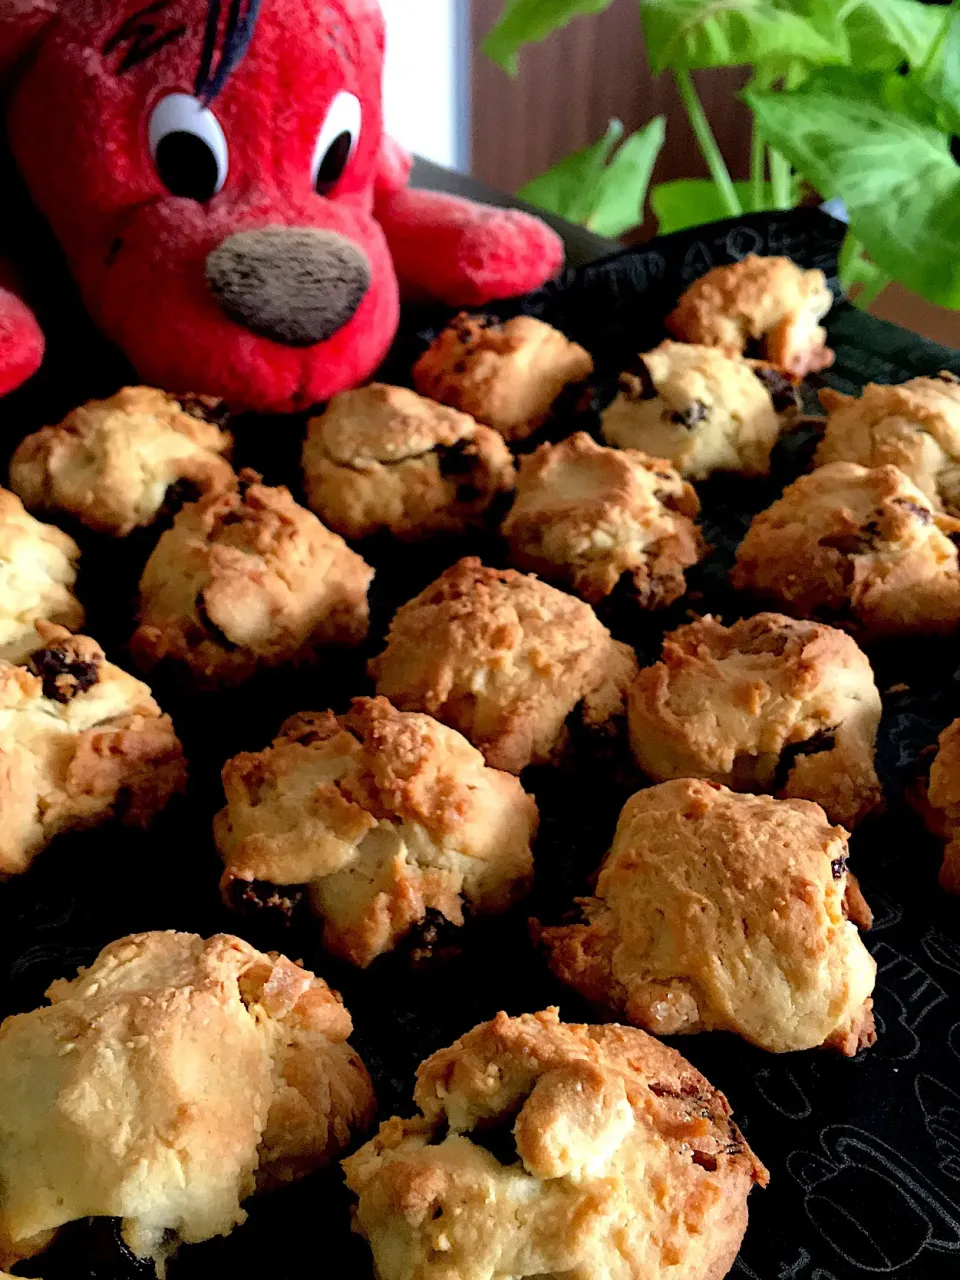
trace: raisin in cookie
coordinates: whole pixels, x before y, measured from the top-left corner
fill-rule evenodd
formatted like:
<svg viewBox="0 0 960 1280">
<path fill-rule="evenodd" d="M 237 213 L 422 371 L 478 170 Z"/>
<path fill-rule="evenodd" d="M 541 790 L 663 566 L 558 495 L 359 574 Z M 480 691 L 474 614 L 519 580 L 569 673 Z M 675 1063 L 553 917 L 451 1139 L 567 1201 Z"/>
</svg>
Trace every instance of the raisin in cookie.
<svg viewBox="0 0 960 1280">
<path fill-rule="evenodd" d="M 203 397 L 177 398 L 155 388 L 126 387 L 108 400 L 91 402 L 73 411 L 58 426 L 49 426 L 26 438 L 14 453 L 10 470 L 12 486 L 30 508 L 69 515 L 92 530 L 119 537 L 153 522 L 172 496 L 195 499 L 205 492 L 227 485 L 233 473 L 228 459 L 233 437 L 217 424 L 225 418 L 220 402 Z"/>
<path fill-rule="evenodd" d="M 15 663 L 23 661 L 39 644 L 35 622 L 44 620 L 72 628 L 83 626 L 84 609 L 73 593 L 80 551 L 74 540 L 56 527 L 40 522 L 26 512 L 19 498 L 8 490 L 0 489 L 0 658 Z"/>
<path fill-rule="evenodd" d="M 847 833 L 829 823 L 820 807 L 809 802 L 738 794 L 710 781 L 685 779 L 661 784 L 632 797 L 622 811 L 613 844 L 599 874 L 594 896 L 580 902 L 585 923 L 540 929 L 555 974 L 593 1002 L 660 1036 L 722 1029 L 736 1033 L 761 1048 L 780 1053 L 826 1045 L 850 1056 L 875 1041 L 871 997 L 877 967 L 860 939 L 857 924 L 869 926 L 871 915 L 846 867 Z"/>
<path fill-rule="evenodd" d="M 721 348 L 734 353 L 758 354 L 788 375 L 797 379 L 831 366 L 835 354 L 825 345 L 826 333 L 819 323 L 832 307 L 833 297 L 822 270 L 803 270 L 787 258 L 750 255 L 735 264 L 714 268 L 688 288 L 665 323 L 670 333 L 683 341 Z"/>
<path fill-rule="evenodd" d="M 341 538 L 294 501 L 286 487 L 265 487 L 254 473 L 244 472 L 238 487 L 214 493 L 183 508 L 159 541 L 146 566 L 140 584 L 140 624 L 131 641 L 131 652 L 146 670 L 166 659 L 184 668 L 201 688 L 237 684 L 263 668 L 316 659 L 325 647 L 358 645 L 369 628 L 367 591 L 374 572 Z"/>
<path fill-rule="evenodd" d="M 301 714 L 287 722 L 270 749 L 234 757 L 222 771 L 227 803 L 213 824 L 216 841 L 226 866 L 222 886 L 228 904 L 305 897 L 323 923 L 327 948 L 360 966 L 367 966 L 435 912 L 456 926 L 462 924 L 464 908 L 478 912 L 503 912 L 524 893 L 532 877 L 531 842 L 538 822 L 537 806 L 515 777 L 487 767 L 482 756 L 462 735 L 425 715 L 398 711 L 385 699 L 356 699 L 347 716 Z"/>
<path fill-rule="evenodd" d="M 752 477 L 769 475 L 771 453 L 785 422 L 796 416 L 797 394 L 793 385 L 772 367 L 713 347 L 666 341 L 657 348 L 638 357 L 635 366 L 621 375 L 619 393 L 602 416 L 602 433 L 608 443 L 621 448 L 635 448 L 670 461 L 684 477 L 701 480 L 716 472 L 732 472 Z"/>
<path fill-rule="evenodd" d="M 145 827 L 186 782 L 182 750 L 169 717 L 162 715 L 147 686 L 107 661 L 97 642 L 48 623 L 37 623 L 40 646 L 22 667 L 0 660 L 0 878 L 23 872 L 58 833 L 96 826 L 115 818 L 136 826 Z"/>
<path fill-rule="evenodd" d="M 406 541 L 439 533 L 462 533 L 470 526 L 480 524 L 496 498 L 514 487 L 514 469 L 511 455 L 500 434 L 465 414 L 430 401 L 402 387 L 375 384 L 335 396 L 324 413 L 309 422 L 302 461 L 308 504 L 330 528 L 348 538 L 363 539 L 384 530 Z"/>
<path fill-rule="evenodd" d="M 514 1018 L 502 1013 L 427 1060 L 419 1069 L 414 1096 L 421 1114 L 412 1119 L 391 1118 L 368 1144 L 344 1162 L 347 1184 L 358 1198 L 354 1227 L 369 1241 L 379 1280 L 488 1280 L 556 1277 L 720 1280 L 732 1266 L 747 1225 L 747 1199 L 753 1184 L 767 1185 L 768 1176 L 732 1120 L 727 1099 L 675 1051 L 632 1027 L 563 1024 L 555 1008 Z"/>
<path fill-rule="evenodd" d="M 934 513 L 926 496 L 893 465 L 867 469 L 856 464 L 839 462 L 824 466 L 788 485 L 781 498 L 754 519 L 738 551 L 731 581 L 735 587 L 776 603 L 786 612 L 799 617 L 818 617 L 855 628 L 866 639 L 908 634 L 948 634 L 960 627 L 960 574 L 957 549 L 949 535 L 960 532 L 960 521 Z"/>
<path fill-rule="evenodd" d="M 581 432 L 556 445 L 545 444 L 521 460 L 515 503 L 500 530 L 509 544 L 512 563 L 570 588 L 592 604 L 603 600 L 625 579 L 629 594 L 643 609 L 663 609 L 686 593 L 684 570 L 699 561 L 704 545 L 693 519 L 700 509 L 696 493 L 668 463 L 634 450 L 606 449 Z"/>
<path fill-rule="evenodd" d="M 300 1178 L 343 1153 L 353 1131 L 368 1126 L 375 1106 L 369 1076 L 348 1042 L 352 1019 L 328 984 L 281 956 L 261 954 L 239 938 L 223 935 L 211 938 L 168 932 L 127 937 L 107 946 L 89 968 L 48 988 L 48 1006 L 9 1018 L 0 1027 L 0 1090 L 5 1101 L 0 1136 L 0 1264 L 9 1265 L 44 1251 L 66 1223 L 90 1217 L 120 1218 L 123 1240 L 135 1254 L 162 1265 L 175 1248 L 227 1234 L 247 1217 L 241 1205 L 251 1194 Z"/>
<path fill-rule="evenodd" d="M 832 822 L 851 828 L 882 799 L 873 759 L 882 706 L 868 659 L 848 634 L 830 627 L 766 612 L 727 627 L 709 616 L 677 630 L 665 637 L 661 662 L 640 671 L 628 697 L 630 743 L 637 763 L 654 782 L 694 777 L 712 780 L 740 791 L 767 792 L 819 802 Z"/>
<path fill-rule="evenodd" d="M 960 515 L 960 377 L 944 371 L 937 377 L 920 377 L 899 385 L 869 384 L 859 397 L 848 396 L 829 388 L 820 392 L 820 399 L 828 414 L 824 435 L 816 453 L 816 466 L 838 461 L 854 462 L 869 467 L 894 464 L 920 488 L 933 505 L 955 516 Z"/>
<path fill-rule="evenodd" d="M 401 709 L 423 711 L 460 731 L 483 753 L 490 767 L 517 774 L 530 764 L 546 764 L 560 757 L 568 741 L 568 717 L 579 708 L 586 726 L 609 728 L 624 713 L 624 692 L 637 668 L 632 649 L 614 640 L 588 605 L 528 575 L 486 568 L 475 557 L 460 561 L 395 614 L 384 652 L 369 664 L 379 692 Z"/>
<path fill-rule="evenodd" d="M 441 334 L 413 368 L 414 385 L 421 394 L 466 413 L 499 432 L 508 441 L 522 441 L 543 425 L 562 390 L 585 379 L 593 372 L 593 359 L 585 350 L 548 324 L 528 316 L 518 316 L 501 324 L 486 317 L 462 314 Z"/>
</svg>

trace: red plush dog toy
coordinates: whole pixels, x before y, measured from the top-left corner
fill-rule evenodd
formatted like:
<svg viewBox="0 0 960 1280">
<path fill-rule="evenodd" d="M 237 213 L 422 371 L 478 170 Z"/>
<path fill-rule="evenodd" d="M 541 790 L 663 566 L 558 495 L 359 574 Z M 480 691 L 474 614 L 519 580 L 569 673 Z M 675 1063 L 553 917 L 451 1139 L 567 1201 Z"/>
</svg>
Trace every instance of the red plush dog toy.
<svg viewBox="0 0 960 1280">
<path fill-rule="evenodd" d="M 390 346 L 398 324 L 398 283 L 405 296 L 471 307 L 534 288 L 554 274 L 563 260 L 559 239 L 537 219 L 406 188 L 409 160 L 383 133 L 380 100 L 385 27 L 376 0 L 0 0 L 0 78 L 12 80 L 8 122 L 12 152 L 34 203 L 53 228 L 95 323 L 121 348 L 144 380 L 174 390 L 217 394 L 236 407 L 282 412 L 304 407 L 369 378 Z M 44 338 L 9 276 L 0 279 L 0 394 L 34 373 L 42 357 Z M 15 245 L 7 247 L 29 285 L 29 263 L 17 262 Z"/>
</svg>

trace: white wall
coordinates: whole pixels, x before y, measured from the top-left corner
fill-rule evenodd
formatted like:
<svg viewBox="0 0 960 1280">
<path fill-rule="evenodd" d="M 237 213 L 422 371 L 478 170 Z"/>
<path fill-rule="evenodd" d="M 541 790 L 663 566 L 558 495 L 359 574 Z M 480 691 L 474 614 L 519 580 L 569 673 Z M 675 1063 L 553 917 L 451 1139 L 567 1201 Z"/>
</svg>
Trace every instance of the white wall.
<svg viewBox="0 0 960 1280">
<path fill-rule="evenodd" d="M 468 90 L 469 61 L 466 28 L 468 13 L 467 0 L 380 0 L 387 21 L 387 57 L 384 88 L 386 128 L 407 148 L 426 158 L 455 169 L 467 169 L 469 95 Z"/>
</svg>

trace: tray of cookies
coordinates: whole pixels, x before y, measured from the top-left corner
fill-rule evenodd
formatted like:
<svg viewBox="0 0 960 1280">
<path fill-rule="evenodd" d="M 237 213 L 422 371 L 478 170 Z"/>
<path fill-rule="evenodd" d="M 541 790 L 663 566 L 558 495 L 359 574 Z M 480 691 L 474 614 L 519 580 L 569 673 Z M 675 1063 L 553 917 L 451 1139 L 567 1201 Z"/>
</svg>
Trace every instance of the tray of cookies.
<svg viewBox="0 0 960 1280">
<path fill-rule="evenodd" d="M 50 1280 L 330 1275 L 400 1280 L 680 1280 L 947 1279 L 960 1260 L 960 666 L 960 356 L 855 310 L 840 294 L 835 269 L 844 228 L 816 209 L 740 218 L 653 241 L 569 271 L 538 293 L 471 316 L 412 310 L 377 381 L 291 419 L 243 416 L 210 399 L 142 388 L 91 332 L 81 342 L 67 301 L 46 371 L 0 407 L 10 469 L 0 503 L 0 1273 Z"/>
</svg>

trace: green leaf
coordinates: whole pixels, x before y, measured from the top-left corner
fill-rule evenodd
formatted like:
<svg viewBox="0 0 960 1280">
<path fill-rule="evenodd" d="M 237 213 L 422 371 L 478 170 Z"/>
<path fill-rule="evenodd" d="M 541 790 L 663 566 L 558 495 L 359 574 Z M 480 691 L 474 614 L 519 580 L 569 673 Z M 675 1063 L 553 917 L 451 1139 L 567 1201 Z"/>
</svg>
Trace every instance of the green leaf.
<svg viewBox="0 0 960 1280">
<path fill-rule="evenodd" d="M 611 120 L 606 135 L 596 143 L 568 156 L 548 172 L 534 179 L 518 193 L 521 198 L 540 208 L 590 228 L 602 235 L 617 236 L 640 223 L 652 169 L 663 142 L 665 129 L 663 117 L 657 117 L 625 141 L 618 151 L 614 151 L 624 134 L 620 120 Z"/>
<path fill-rule="evenodd" d="M 745 96 L 756 113 L 762 132 L 825 197 L 839 197 L 846 203 L 851 229 L 877 267 L 934 302 L 960 309 L 960 170 L 950 154 L 948 134 L 885 103 L 876 78 L 859 77 L 851 70 L 844 79 L 832 72 L 831 91 L 810 83 L 791 93 L 748 91 Z"/>
<path fill-rule="evenodd" d="M 847 0 L 840 8 L 839 16 L 852 52 L 852 61 L 858 71 L 892 71 L 905 61 L 913 68 L 921 68 L 937 38 L 944 19 L 943 10 L 921 4 L 914 0 Z"/>
<path fill-rule="evenodd" d="M 507 0 L 498 23 L 487 36 L 483 46 L 485 53 L 513 76 L 518 68 L 518 53 L 524 45 L 540 41 L 580 16 L 600 13 L 609 7 L 613 0 Z"/>
<path fill-rule="evenodd" d="M 640 11 L 650 60 L 654 71 L 779 63 L 797 60 L 819 65 L 842 64 L 848 60 L 850 51 L 842 25 L 838 20 L 836 0 L 640 0 Z"/>
<path fill-rule="evenodd" d="M 715 183 L 709 179 L 683 179 L 659 184 L 651 192 L 651 206 L 658 220 L 658 234 L 665 234 L 724 219 L 729 215 Z M 745 212 L 759 211 L 752 205 L 752 184 L 748 181 L 733 183 Z M 760 210 L 776 208 L 772 185 L 766 182 Z M 799 192 L 799 182 L 794 182 L 794 202 Z"/>
<path fill-rule="evenodd" d="M 617 238 L 643 222 L 646 198 L 653 169 L 665 139 L 665 119 L 657 116 L 641 130 L 629 137 L 614 155 L 598 182 L 592 212 L 585 225 L 599 235 Z"/>
</svg>

